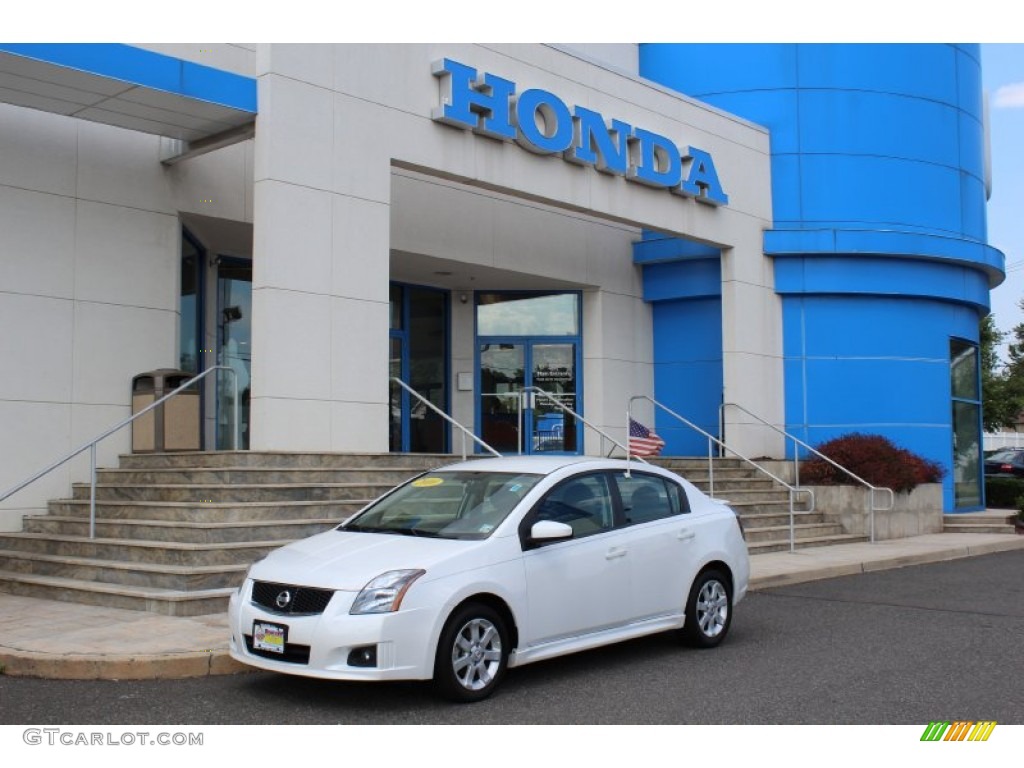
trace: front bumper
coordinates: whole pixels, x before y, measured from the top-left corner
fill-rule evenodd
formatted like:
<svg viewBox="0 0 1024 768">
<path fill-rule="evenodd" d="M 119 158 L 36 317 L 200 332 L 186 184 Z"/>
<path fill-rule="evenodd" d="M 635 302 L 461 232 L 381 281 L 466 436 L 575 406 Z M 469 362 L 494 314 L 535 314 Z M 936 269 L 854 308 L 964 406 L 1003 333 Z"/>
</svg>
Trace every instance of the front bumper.
<svg viewBox="0 0 1024 768">
<path fill-rule="evenodd" d="M 321 615 L 304 615 L 275 613 L 251 601 L 252 581 L 247 579 L 241 590 L 232 595 L 229 606 L 230 639 L 229 652 L 232 658 L 256 668 L 288 674 L 327 679 L 362 681 L 393 680 L 424 680 L 433 677 L 436 612 L 423 608 L 412 608 L 384 614 L 350 615 L 349 611 L 357 592 L 336 591 Z M 257 620 L 287 626 L 286 651 L 280 657 L 270 652 L 256 653 L 251 648 L 253 625 Z M 349 665 L 350 652 L 371 646 L 376 649 L 376 665 L 371 667 Z"/>
</svg>

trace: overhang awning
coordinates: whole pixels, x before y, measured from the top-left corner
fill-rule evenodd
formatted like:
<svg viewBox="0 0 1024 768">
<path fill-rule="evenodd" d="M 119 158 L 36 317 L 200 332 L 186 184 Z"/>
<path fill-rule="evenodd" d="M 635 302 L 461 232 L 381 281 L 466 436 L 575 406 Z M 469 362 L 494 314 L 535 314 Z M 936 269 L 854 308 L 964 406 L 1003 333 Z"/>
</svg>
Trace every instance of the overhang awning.
<svg viewBox="0 0 1024 768">
<path fill-rule="evenodd" d="M 0 102 L 51 112 L 193 143 L 254 122 L 257 111 L 255 79 L 123 44 L 0 44 Z"/>
</svg>

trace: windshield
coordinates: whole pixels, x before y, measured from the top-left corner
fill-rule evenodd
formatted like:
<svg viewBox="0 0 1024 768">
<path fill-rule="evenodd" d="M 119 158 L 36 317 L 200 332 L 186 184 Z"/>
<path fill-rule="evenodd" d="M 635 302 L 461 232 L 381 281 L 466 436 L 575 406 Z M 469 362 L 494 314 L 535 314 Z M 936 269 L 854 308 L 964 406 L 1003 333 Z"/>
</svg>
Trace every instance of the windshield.
<svg viewBox="0 0 1024 768">
<path fill-rule="evenodd" d="M 459 472 L 431 472 L 407 483 L 342 525 L 338 530 L 476 540 L 487 538 L 540 479 L 542 475 L 463 471 Z"/>
</svg>

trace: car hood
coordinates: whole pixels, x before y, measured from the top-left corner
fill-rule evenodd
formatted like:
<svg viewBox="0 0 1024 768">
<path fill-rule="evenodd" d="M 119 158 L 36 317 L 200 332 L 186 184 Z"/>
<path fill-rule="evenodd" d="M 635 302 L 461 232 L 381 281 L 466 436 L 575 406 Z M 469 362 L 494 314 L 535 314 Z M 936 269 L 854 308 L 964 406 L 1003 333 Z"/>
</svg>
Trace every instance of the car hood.
<svg viewBox="0 0 1024 768">
<path fill-rule="evenodd" d="M 248 576 L 257 580 L 351 591 L 359 591 L 373 578 L 387 571 L 405 569 L 423 569 L 429 571 L 444 561 L 478 548 L 482 542 L 347 531 L 336 529 L 285 546 L 272 552 L 252 567 Z"/>
</svg>

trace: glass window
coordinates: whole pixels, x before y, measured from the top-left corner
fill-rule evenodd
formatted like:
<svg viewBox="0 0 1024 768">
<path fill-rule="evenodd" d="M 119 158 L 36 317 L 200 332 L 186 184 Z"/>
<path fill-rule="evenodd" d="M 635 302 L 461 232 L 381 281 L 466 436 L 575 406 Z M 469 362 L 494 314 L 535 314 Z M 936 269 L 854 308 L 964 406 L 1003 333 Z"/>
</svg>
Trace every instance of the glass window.
<svg viewBox="0 0 1024 768">
<path fill-rule="evenodd" d="M 981 406 L 979 392 L 979 365 L 977 345 L 960 339 L 950 339 L 952 414 L 954 504 L 956 508 L 982 507 L 981 428 Z"/>
<path fill-rule="evenodd" d="M 579 295 L 575 293 L 522 294 L 478 293 L 477 298 L 477 334 L 482 336 L 579 336 Z"/>
<path fill-rule="evenodd" d="M 558 486 L 541 501 L 535 512 L 534 521 L 551 520 L 568 524 L 573 530 L 576 539 L 614 528 L 614 513 L 605 476 L 601 473 L 571 479 Z"/>
<path fill-rule="evenodd" d="M 680 513 L 680 499 L 678 494 L 669 488 L 678 488 L 673 484 L 667 483 L 659 477 L 632 472 L 630 478 L 623 475 L 615 476 L 627 524 L 637 524 L 665 518 Z"/>
<path fill-rule="evenodd" d="M 179 369 L 193 373 L 199 372 L 201 362 L 201 334 L 200 312 L 202 307 L 200 290 L 201 282 L 199 270 L 203 267 L 204 261 L 202 253 L 188 236 L 183 233 L 181 259 L 181 283 L 179 301 Z"/>
<path fill-rule="evenodd" d="M 408 293 L 409 317 L 408 342 L 408 383 L 417 392 L 442 411 L 447 411 L 447 295 L 439 291 L 409 288 Z M 411 452 L 446 452 L 447 425 L 443 418 L 414 397 L 410 403 L 409 426 Z"/>
<path fill-rule="evenodd" d="M 958 339 L 952 339 L 950 351 L 951 357 L 951 378 L 953 397 L 963 399 L 978 400 L 978 379 L 977 346 Z"/>
</svg>

